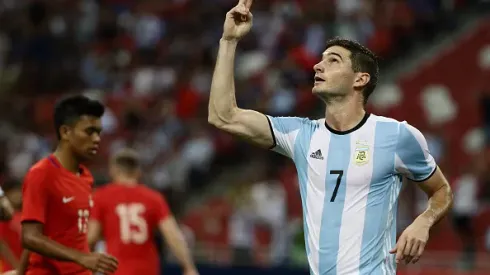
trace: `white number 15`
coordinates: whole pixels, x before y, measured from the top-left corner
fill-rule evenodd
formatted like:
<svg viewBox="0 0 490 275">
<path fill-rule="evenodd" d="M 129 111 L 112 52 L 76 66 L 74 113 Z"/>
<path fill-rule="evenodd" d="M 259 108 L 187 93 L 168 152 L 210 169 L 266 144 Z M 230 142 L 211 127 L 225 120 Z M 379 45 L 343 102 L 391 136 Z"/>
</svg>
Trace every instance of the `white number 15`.
<svg viewBox="0 0 490 275">
<path fill-rule="evenodd" d="M 123 243 L 127 244 L 132 243 L 137 244 L 141 244 L 148 240 L 148 228 L 147 223 L 143 215 L 145 211 L 145 206 L 140 203 L 131 203 L 129 204 L 120 204 L 116 206 L 116 212 L 119 217 L 120 223 L 120 236 Z"/>
</svg>

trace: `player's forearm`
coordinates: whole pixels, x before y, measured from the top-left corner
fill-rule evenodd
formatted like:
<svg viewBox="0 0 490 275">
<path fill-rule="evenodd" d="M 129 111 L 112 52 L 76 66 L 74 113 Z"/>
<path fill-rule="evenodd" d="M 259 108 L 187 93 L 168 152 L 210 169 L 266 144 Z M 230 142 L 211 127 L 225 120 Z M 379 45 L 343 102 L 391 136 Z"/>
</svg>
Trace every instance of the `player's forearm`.
<svg viewBox="0 0 490 275">
<path fill-rule="evenodd" d="M 194 270 L 195 266 L 189 249 L 187 244 L 183 236 L 180 232 L 173 232 L 172 236 L 166 238 L 167 243 L 171 251 L 177 259 L 184 270 Z"/>
<path fill-rule="evenodd" d="M 1 241 L 0 246 L 0 252 L 1 256 L 15 268 L 17 268 L 19 264 L 19 261 L 10 248 L 4 241 Z"/>
<path fill-rule="evenodd" d="M 52 240 L 45 236 L 40 234 L 25 236 L 22 237 L 22 244 L 24 248 L 41 255 L 46 257 L 55 259 L 60 261 L 77 262 L 84 254 L 80 251 L 66 247 Z"/>
<path fill-rule="evenodd" d="M 237 41 L 232 41 L 221 39 L 216 63 L 212 81 L 209 103 L 209 108 L 208 121 L 214 125 L 219 126 L 219 124 L 229 122 L 232 118 L 237 109 L 237 105 L 235 96 L 234 73 L 234 63 L 237 44 Z"/>
<path fill-rule="evenodd" d="M 417 219 L 423 219 L 427 224 L 427 225 L 431 227 L 443 218 L 448 212 L 452 204 L 453 200 L 453 192 L 448 184 L 444 185 L 429 197 L 428 207 Z"/>
<path fill-rule="evenodd" d="M 24 275 L 27 269 L 27 268 L 29 261 L 30 252 L 26 249 L 24 249 L 21 256 L 19 263 L 19 265 L 17 268 L 17 275 Z"/>
</svg>

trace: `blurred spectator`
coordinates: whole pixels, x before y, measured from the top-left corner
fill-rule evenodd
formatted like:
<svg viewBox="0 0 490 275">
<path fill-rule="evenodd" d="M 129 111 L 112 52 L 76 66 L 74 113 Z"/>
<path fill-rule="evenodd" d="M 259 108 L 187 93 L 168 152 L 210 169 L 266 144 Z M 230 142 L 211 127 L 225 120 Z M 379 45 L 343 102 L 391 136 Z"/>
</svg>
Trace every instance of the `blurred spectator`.
<svg viewBox="0 0 490 275">
<path fill-rule="evenodd" d="M 233 206 L 233 212 L 230 218 L 229 239 L 230 246 L 232 247 L 233 261 L 233 265 L 242 266 L 247 266 L 250 262 L 254 262 L 253 257 L 254 237 L 254 229 L 256 216 L 255 211 L 255 206 L 251 198 L 250 189 L 251 185 L 248 183 L 242 183 L 234 192 L 232 196 Z"/>
<path fill-rule="evenodd" d="M 278 181 L 270 180 L 265 180 L 267 181 L 258 182 L 253 185 L 250 191 L 252 200 L 250 203 L 254 210 L 255 219 L 260 223 L 264 224 L 271 231 L 270 258 L 269 262 L 273 265 L 278 265 L 283 264 L 286 259 L 288 248 L 288 244 L 289 234 L 287 220 L 287 209 L 285 192 L 282 186 Z"/>
<path fill-rule="evenodd" d="M 474 263 L 476 248 L 476 243 L 475 232 L 473 226 L 474 218 L 478 213 L 478 193 L 479 185 L 478 180 L 477 166 L 471 163 L 460 176 L 455 181 L 453 185 L 454 192 L 453 215 L 453 223 L 464 248 L 463 253 L 462 265 L 466 268 L 471 268 Z"/>
</svg>

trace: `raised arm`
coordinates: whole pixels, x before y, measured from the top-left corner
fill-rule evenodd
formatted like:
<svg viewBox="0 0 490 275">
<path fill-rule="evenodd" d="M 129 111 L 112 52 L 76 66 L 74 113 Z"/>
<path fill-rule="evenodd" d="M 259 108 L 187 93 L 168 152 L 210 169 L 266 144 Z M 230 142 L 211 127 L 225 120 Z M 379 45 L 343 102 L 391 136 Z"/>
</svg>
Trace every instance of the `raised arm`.
<svg viewBox="0 0 490 275">
<path fill-rule="evenodd" d="M 256 111 L 242 109 L 238 108 L 235 96 L 234 73 L 234 64 L 236 49 L 238 42 L 243 36 L 249 32 L 252 26 L 252 15 L 249 10 L 252 4 L 252 0 L 240 0 L 237 6 L 230 10 L 226 15 L 224 26 L 223 36 L 220 41 L 219 50 L 214 72 L 211 88 L 208 118 L 209 123 L 220 129 L 240 137 L 261 147 L 266 148 L 273 147 L 274 141 L 269 123 L 266 116 Z"/>
</svg>

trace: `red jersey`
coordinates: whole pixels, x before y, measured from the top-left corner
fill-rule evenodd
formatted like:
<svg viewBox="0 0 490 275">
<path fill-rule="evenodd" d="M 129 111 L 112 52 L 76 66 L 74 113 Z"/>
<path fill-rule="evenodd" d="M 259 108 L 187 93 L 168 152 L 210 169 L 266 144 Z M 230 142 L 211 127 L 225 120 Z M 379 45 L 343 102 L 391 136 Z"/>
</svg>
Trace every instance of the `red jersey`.
<svg viewBox="0 0 490 275">
<path fill-rule="evenodd" d="M 142 185 L 130 186 L 126 186 L 118 184 L 109 184 L 95 191 L 94 198 L 94 207 L 92 217 L 101 224 L 103 237 L 105 239 L 107 252 L 117 258 L 120 263 L 115 275 L 155 275 L 159 274 L 159 258 L 157 249 L 154 240 L 153 232 L 158 228 L 159 223 L 167 218 L 170 214 L 169 208 L 162 195 Z"/>
<path fill-rule="evenodd" d="M 22 253 L 21 236 L 21 212 L 16 212 L 10 221 L 0 223 L 0 237 L 8 246 L 12 252 L 14 256 L 18 259 L 20 259 Z M 6 259 L 2 258 L 0 272 L 8 271 L 14 269 L 8 262 Z"/>
<path fill-rule="evenodd" d="M 82 166 L 80 168 L 80 175 L 78 176 L 61 166 L 57 159 L 51 155 L 35 164 L 28 172 L 25 178 L 23 186 L 23 199 L 22 222 L 31 221 L 39 222 L 44 224 L 44 234 L 51 239 L 65 246 L 89 253 L 87 238 L 87 226 L 91 209 L 93 205 L 91 198 L 93 179 L 88 169 Z M 54 274 L 89 275 L 93 273 L 73 262 L 63 262 L 48 258 L 35 253 L 31 253 L 26 275 L 50 275 Z"/>
</svg>

